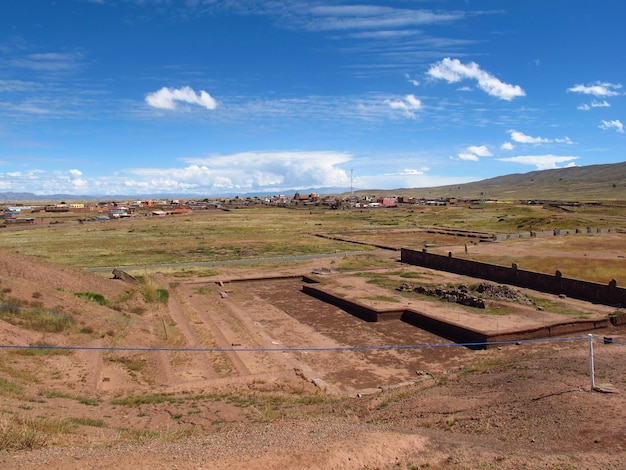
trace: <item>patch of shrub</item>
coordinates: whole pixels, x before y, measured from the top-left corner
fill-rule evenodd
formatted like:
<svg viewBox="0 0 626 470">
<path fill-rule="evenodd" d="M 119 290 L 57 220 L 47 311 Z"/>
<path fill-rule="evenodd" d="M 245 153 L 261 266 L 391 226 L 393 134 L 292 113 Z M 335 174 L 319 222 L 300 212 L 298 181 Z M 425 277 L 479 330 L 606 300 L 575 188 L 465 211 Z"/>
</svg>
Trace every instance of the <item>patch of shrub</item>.
<svg viewBox="0 0 626 470">
<path fill-rule="evenodd" d="M 26 356 L 40 356 L 63 355 L 70 355 L 74 352 L 70 349 L 66 349 L 62 348 L 54 347 L 46 343 L 39 342 L 29 345 L 32 347 L 16 349 L 15 354 Z"/>
<path fill-rule="evenodd" d="M 169 298 L 169 292 L 168 290 L 159 288 L 158 290 L 157 288 L 157 298 L 158 302 L 167 303 Z"/>
<path fill-rule="evenodd" d="M 145 308 L 140 306 L 135 306 L 129 311 L 137 315 L 143 315 L 145 312 Z"/>
<path fill-rule="evenodd" d="M 0 307 L 0 313 L 5 321 L 32 330 L 43 332 L 60 332 L 67 328 L 73 326 L 75 322 L 73 316 L 61 313 L 60 306 L 51 311 L 47 311 L 25 308 L 25 303 L 17 299 L 9 298 Z"/>
<path fill-rule="evenodd" d="M 77 297 L 82 298 L 98 303 L 100 305 L 105 306 L 109 303 L 108 302 L 103 295 L 95 293 L 89 292 L 78 292 L 73 294 Z"/>
<path fill-rule="evenodd" d="M 94 331 L 93 327 L 89 325 L 85 325 L 84 327 L 83 325 L 79 331 L 79 332 L 83 334 L 88 334 L 90 335 L 94 333 Z"/>
<path fill-rule="evenodd" d="M 8 297 L 0 306 L 0 312 L 7 314 L 15 314 L 19 312 L 23 305 L 23 302 L 16 298 Z"/>
</svg>

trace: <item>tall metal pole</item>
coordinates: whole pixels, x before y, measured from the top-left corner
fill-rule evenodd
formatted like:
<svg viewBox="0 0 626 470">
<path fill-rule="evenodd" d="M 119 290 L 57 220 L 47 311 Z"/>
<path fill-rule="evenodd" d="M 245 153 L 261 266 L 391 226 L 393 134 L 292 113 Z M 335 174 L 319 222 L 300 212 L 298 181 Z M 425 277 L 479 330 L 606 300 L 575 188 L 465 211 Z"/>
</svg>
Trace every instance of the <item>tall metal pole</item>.
<svg viewBox="0 0 626 470">
<path fill-rule="evenodd" d="M 591 391 L 595 391 L 595 376 L 594 363 L 593 342 L 593 335 L 589 334 L 589 345 L 590 367 L 591 387 Z"/>
</svg>

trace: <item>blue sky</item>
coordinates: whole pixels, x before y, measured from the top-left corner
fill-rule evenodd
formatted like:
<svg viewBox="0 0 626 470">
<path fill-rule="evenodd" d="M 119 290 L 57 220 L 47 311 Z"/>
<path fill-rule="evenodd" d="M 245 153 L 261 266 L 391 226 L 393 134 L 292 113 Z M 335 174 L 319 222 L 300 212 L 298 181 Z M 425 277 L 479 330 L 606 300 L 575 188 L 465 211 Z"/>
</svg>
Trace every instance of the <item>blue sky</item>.
<svg viewBox="0 0 626 470">
<path fill-rule="evenodd" d="M 624 55 L 626 4 L 623 0 L 282 1 L 238 0 L 5 0 L 0 7 L 0 191 L 31 192 L 36 194 L 117 195 L 173 194 L 179 196 L 283 192 L 303 188 L 353 188 L 388 189 L 464 183 L 511 173 L 624 161 L 626 146 L 626 100 Z"/>
</svg>

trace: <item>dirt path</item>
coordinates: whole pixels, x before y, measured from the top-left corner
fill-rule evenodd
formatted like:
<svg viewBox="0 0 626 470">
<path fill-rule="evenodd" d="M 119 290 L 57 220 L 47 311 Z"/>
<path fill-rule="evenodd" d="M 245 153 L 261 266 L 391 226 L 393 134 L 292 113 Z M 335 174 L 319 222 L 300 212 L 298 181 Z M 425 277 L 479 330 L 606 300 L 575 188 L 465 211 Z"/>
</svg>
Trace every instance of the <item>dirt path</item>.
<svg viewBox="0 0 626 470">
<path fill-rule="evenodd" d="M 169 288 L 169 280 L 160 274 L 154 277 L 164 289 L 168 289 L 171 293 L 167 303 L 167 314 L 174 326 L 172 331 L 181 336 L 169 339 L 174 347 L 188 348 L 192 349 L 210 347 L 213 343 L 213 333 L 209 330 L 202 330 L 197 327 L 200 321 L 196 311 L 190 306 L 185 296 L 185 292 Z M 160 351 L 159 355 L 164 374 L 163 379 L 168 386 L 185 387 L 195 383 L 203 383 L 208 380 L 219 378 L 211 362 L 207 359 L 205 354 L 186 352 L 181 351 L 173 352 Z"/>
</svg>

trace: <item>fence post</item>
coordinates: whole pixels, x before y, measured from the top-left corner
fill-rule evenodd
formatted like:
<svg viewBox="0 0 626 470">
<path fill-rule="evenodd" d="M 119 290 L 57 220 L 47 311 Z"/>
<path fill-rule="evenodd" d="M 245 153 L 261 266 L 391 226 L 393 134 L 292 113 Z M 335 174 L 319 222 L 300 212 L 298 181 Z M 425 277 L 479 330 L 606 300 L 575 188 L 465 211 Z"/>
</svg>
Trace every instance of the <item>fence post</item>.
<svg viewBox="0 0 626 470">
<path fill-rule="evenodd" d="M 594 363 L 593 340 L 593 336 L 594 335 L 590 334 L 588 335 L 589 339 L 589 355 L 590 371 L 591 387 L 591 391 L 595 391 L 595 378 Z"/>
</svg>

